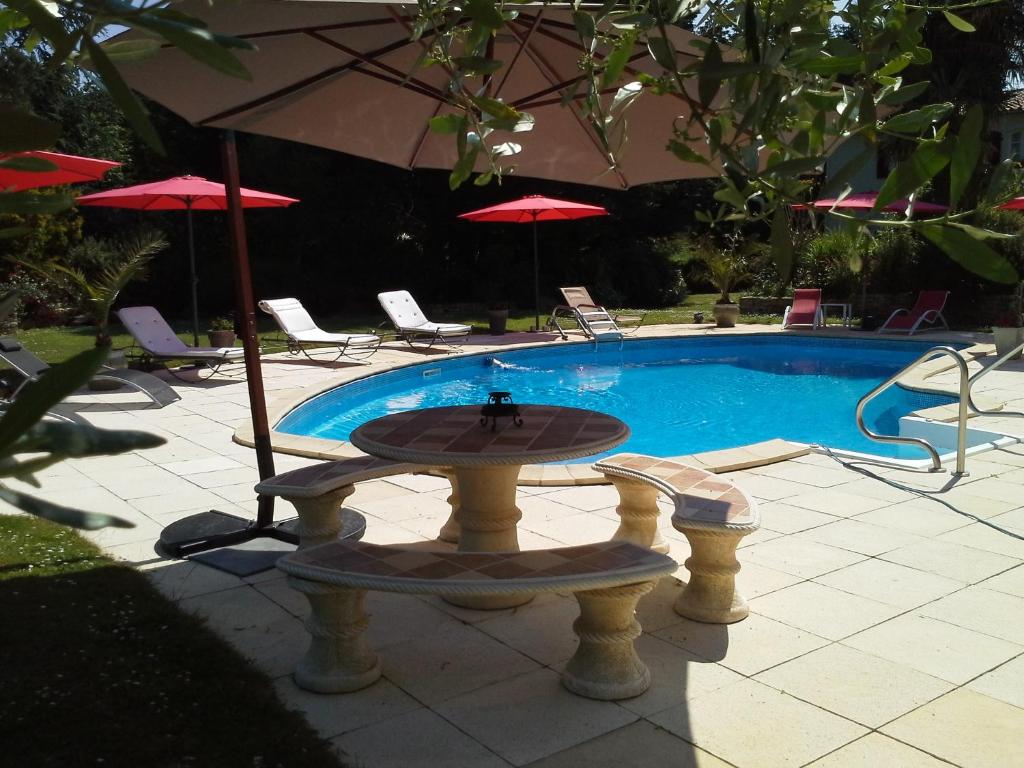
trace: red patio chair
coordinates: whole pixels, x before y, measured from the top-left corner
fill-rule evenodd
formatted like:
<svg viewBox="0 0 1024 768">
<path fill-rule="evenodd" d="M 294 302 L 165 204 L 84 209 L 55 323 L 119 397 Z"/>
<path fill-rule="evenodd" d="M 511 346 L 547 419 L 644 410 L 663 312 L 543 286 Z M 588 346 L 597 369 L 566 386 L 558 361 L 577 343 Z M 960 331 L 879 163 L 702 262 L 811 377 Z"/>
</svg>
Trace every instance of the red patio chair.
<svg viewBox="0 0 1024 768">
<path fill-rule="evenodd" d="M 821 289 L 794 289 L 793 304 L 785 310 L 782 325 L 784 329 L 795 326 L 809 326 L 815 329 L 823 325 L 821 314 Z"/>
<path fill-rule="evenodd" d="M 927 330 L 940 328 L 945 330 L 949 327 L 942 313 L 949 296 L 949 291 L 931 290 L 924 290 L 919 293 L 913 308 L 909 310 L 902 308 L 896 309 L 882 325 L 877 332 L 904 332 L 910 335 L 919 330 L 922 323 L 929 323 Z"/>
</svg>

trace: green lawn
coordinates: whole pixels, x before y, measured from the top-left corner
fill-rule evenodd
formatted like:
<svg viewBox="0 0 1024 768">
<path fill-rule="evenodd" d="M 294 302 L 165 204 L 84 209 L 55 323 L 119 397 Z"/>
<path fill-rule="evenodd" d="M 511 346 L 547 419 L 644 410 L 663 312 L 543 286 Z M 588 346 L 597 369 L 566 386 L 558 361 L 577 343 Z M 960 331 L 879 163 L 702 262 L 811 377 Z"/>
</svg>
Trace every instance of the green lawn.
<svg viewBox="0 0 1024 768">
<path fill-rule="evenodd" d="M 0 516 L 0 615 L 4 616 L 0 654 L 3 682 L 0 700 L 0 764 L 40 768 L 87 765 L 108 768 L 154 766 L 217 766 L 221 768 L 284 767 L 339 768 L 342 764 L 300 715 L 283 707 L 270 680 L 192 615 L 180 611 L 139 572 L 108 559 L 75 531 L 33 518 Z"/>
<path fill-rule="evenodd" d="M 26 347 L 50 363 L 61 362 L 76 353 L 92 346 L 94 330 L 91 326 L 67 326 L 20 330 L 17 335 Z M 695 311 L 704 311 L 705 322 L 711 322 L 711 308 L 717 296 L 713 294 L 691 294 L 681 306 L 648 311 L 645 324 L 676 323 L 692 323 Z M 372 315 L 338 315 L 317 318 L 324 330 L 343 332 L 364 332 L 379 325 L 384 316 Z M 266 353 L 284 351 L 283 336 L 270 318 L 260 317 L 261 345 Z M 488 321 L 485 313 L 471 315 L 459 314 L 432 314 L 432 320 L 470 324 L 482 332 L 486 332 Z M 519 309 L 509 316 L 508 331 L 526 331 L 534 324 L 534 315 L 528 310 Z M 131 347 L 132 340 L 129 335 L 120 331 L 120 325 L 112 325 L 114 349 Z M 171 323 L 179 337 L 188 344 L 193 343 L 187 320 Z M 780 323 L 780 316 L 741 316 L 741 323 Z M 620 309 L 621 312 L 645 311 L 633 309 Z M 200 340 L 201 345 L 208 343 L 204 335 Z M 546 322 L 547 316 L 542 314 L 541 323 Z M 207 323 L 203 320 L 200 327 L 205 328 Z"/>
</svg>

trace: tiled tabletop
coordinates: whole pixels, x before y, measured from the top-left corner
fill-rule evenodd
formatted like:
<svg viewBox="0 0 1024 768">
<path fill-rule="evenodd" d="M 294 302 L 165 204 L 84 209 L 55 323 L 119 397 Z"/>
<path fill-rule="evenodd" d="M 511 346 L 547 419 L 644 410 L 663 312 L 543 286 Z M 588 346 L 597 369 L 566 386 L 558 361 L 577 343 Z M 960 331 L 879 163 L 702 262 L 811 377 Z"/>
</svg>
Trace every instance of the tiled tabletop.
<svg viewBox="0 0 1024 768">
<path fill-rule="evenodd" d="M 493 432 L 490 421 L 481 425 L 480 406 L 457 406 L 409 411 L 382 417 L 362 425 L 352 432 L 350 440 L 356 447 L 373 455 L 398 461 L 450 466 L 521 465 L 578 458 L 600 453 L 624 442 L 630 435 L 629 427 L 616 417 L 594 411 L 557 406 L 524 404 L 519 406 L 523 426 L 516 426 L 510 418 L 498 418 Z"/>
</svg>

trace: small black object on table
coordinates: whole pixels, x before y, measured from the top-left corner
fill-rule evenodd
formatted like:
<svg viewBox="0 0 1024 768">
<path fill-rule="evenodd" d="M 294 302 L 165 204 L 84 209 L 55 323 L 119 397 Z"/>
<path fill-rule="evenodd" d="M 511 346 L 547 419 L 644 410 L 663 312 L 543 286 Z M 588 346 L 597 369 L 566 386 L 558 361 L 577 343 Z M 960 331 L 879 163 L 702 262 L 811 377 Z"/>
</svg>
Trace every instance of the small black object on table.
<svg viewBox="0 0 1024 768">
<path fill-rule="evenodd" d="M 519 412 L 519 407 L 513 401 L 510 392 L 497 391 L 489 393 L 487 403 L 481 407 L 480 425 L 486 425 L 489 418 L 491 422 L 491 432 L 495 431 L 498 418 L 511 417 L 516 427 L 522 427 L 523 421 Z"/>
</svg>

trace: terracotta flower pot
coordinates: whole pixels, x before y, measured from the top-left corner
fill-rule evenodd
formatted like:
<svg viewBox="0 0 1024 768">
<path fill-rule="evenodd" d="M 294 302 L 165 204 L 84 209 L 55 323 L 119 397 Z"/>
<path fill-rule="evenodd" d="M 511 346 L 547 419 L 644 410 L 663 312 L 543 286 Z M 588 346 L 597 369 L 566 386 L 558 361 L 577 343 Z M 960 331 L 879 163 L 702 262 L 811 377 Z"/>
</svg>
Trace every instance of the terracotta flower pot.
<svg viewBox="0 0 1024 768">
<path fill-rule="evenodd" d="M 208 335 L 209 341 L 211 346 L 219 348 L 226 347 L 233 347 L 236 339 L 235 334 L 233 330 L 209 330 Z"/>
<path fill-rule="evenodd" d="M 508 309 L 488 309 L 489 327 L 489 333 L 492 335 L 502 335 L 506 332 L 506 328 L 508 316 Z"/>
</svg>

